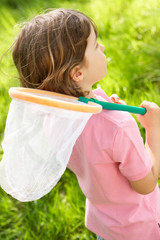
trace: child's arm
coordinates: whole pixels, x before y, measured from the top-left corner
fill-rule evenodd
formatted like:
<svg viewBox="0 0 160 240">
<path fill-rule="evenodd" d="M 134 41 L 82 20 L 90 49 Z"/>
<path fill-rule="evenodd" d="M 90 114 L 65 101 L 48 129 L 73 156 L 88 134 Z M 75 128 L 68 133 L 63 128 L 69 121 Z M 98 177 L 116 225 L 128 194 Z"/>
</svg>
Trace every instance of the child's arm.
<svg viewBox="0 0 160 240">
<path fill-rule="evenodd" d="M 140 180 L 136 181 L 130 181 L 131 185 L 135 191 L 141 194 L 147 194 L 153 191 L 157 183 L 160 172 L 160 108 L 154 103 L 144 101 L 141 105 L 141 107 L 145 107 L 147 109 L 147 113 L 144 115 L 137 115 L 138 120 L 142 125 L 145 129 L 146 133 L 146 148 L 150 155 L 151 159 L 153 163 L 153 166 L 150 172 L 147 176 Z"/>
</svg>

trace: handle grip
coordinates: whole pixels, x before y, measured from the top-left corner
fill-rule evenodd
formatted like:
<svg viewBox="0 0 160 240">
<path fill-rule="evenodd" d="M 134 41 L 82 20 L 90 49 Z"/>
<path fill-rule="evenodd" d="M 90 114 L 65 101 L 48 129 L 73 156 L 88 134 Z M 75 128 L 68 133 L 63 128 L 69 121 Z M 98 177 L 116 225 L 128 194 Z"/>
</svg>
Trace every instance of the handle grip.
<svg viewBox="0 0 160 240">
<path fill-rule="evenodd" d="M 101 105 L 103 109 L 112 110 L 126 111 L 131 113 L 144 115 L 146 113 L 146 109 L 141 107 L 137 107 L 128 105 L 125 105 L 113 103 L 106 102 L 97 100 L 98 99 L 91 98 L 79 97 L 79 99 L 78 100 L 85 103 L 88 103 L 88 101 L 94 102 Z"/>
</svg>

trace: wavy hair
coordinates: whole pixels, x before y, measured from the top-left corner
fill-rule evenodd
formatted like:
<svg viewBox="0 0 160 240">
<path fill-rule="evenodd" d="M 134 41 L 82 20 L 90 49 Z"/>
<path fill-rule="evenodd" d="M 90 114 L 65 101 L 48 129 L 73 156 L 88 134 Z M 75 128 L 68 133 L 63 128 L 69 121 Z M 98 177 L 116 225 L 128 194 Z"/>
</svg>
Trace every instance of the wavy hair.
<svg viewBox="0 0 160 240">
<path fill-rule="evenodd" d="M 85 92 L 82 91 L 70 77 L 70 70 L 84 61 L 84 56 L 87 45 L 87 40 L 91 32 L 91 26 L 92 26 L 97 37 L 97 29 L 93 21 L 89 17 L 82 13 L 75 10 L 63 9 L 57 9 L 38 16 L 29 22 L 22 28 L 20 33 L 14 43 L 12 55 L 14 62 L 19 73 L 19 77 L 21 86 L 31 88 L 36 88 L 61 93 L 78 97 L 81 96 L 85 96 Z"/>
</svg>

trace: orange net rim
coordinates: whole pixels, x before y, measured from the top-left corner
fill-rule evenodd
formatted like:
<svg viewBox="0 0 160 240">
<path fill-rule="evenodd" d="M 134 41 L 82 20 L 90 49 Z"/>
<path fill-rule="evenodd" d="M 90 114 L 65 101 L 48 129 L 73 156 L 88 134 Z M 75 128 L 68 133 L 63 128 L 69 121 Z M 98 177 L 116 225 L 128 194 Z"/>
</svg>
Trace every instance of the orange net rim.
<svg viewBox="0 0 160 240">
<path fill-rule="evenodd" d="M 9 94 L 11 98 L 21 100 L 27 102 L 35 103 L 41 105 L 58 108 L 75 111 L 81 112 L 94 113 L 98 113 L 102 111 L 102 107 L 98 104 L 91 102 L 86 103 L 88 104 L 80 103 L 78 100 L 78 98 L 63 94 L 61 94 L 44 90 L 35 89 L 31 88 L 15 87 L 13 87 L 9 89 Z M 64 100 L 62 101 L 55 99 L 54 98 L 55 97 L 60 97 L 62 100 L 64 97 Z M 45 95 L 52 96 L 53 96 L 53 98 L 49 98 L 45 97 Z M 70 101 L 66 101 L 67 98 Z M 74 102 L 71 102 L 72 99 Z M 77 102 L 76 104 L 75 102 L 76 100 Z M 37 93 L 38 95 L 38 96 L 36 95 Z"/>
</svg>

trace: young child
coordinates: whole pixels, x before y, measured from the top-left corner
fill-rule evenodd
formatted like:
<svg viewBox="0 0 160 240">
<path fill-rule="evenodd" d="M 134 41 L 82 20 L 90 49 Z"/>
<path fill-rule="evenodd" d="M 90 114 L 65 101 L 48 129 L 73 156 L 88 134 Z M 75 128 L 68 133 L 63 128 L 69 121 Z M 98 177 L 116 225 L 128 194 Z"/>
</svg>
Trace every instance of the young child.
<svg viewBox="0 0 160 240">
<path fill-rule="evenodd" d="M 147 108 L 147 113 L 143 116 L 138 116 L 138 120 L 144 127 L 146 131 L 146 147 L 144 145 L 136 122 L 129 113 L 104 110 L 100 113 L 92 116 L 75 144 L 68 166 L 76 175 L 80 186 L 86 197 L 86 227 L 97 235 L 97 239 L 114 240 L 160 240 L 160 234 L 159 226 L 160 222 L 160 194 L 157 182 L 160 171 L 160 109 L 156 104 L 148 102 L 143 102 L 141 106 Z M 100 89 L 92 90 L 92 86 L 106 75 L 106 58 L 104 54 L 104 46 L 97 43 L 97 28 L 91 19 L 85 15 L 75 10 L 58 9 L 36 17 L 23 27 L 13 47 L 13 59 L 19 73 L 21 86 L 29 88 L 36 88 L 76 96 L 84 96 L 89 98 L 93 97 L 98 99 L 111 102 L 111 99 Z M 119 101 L 113 97 L 114 102 Z"/>
</svg>

